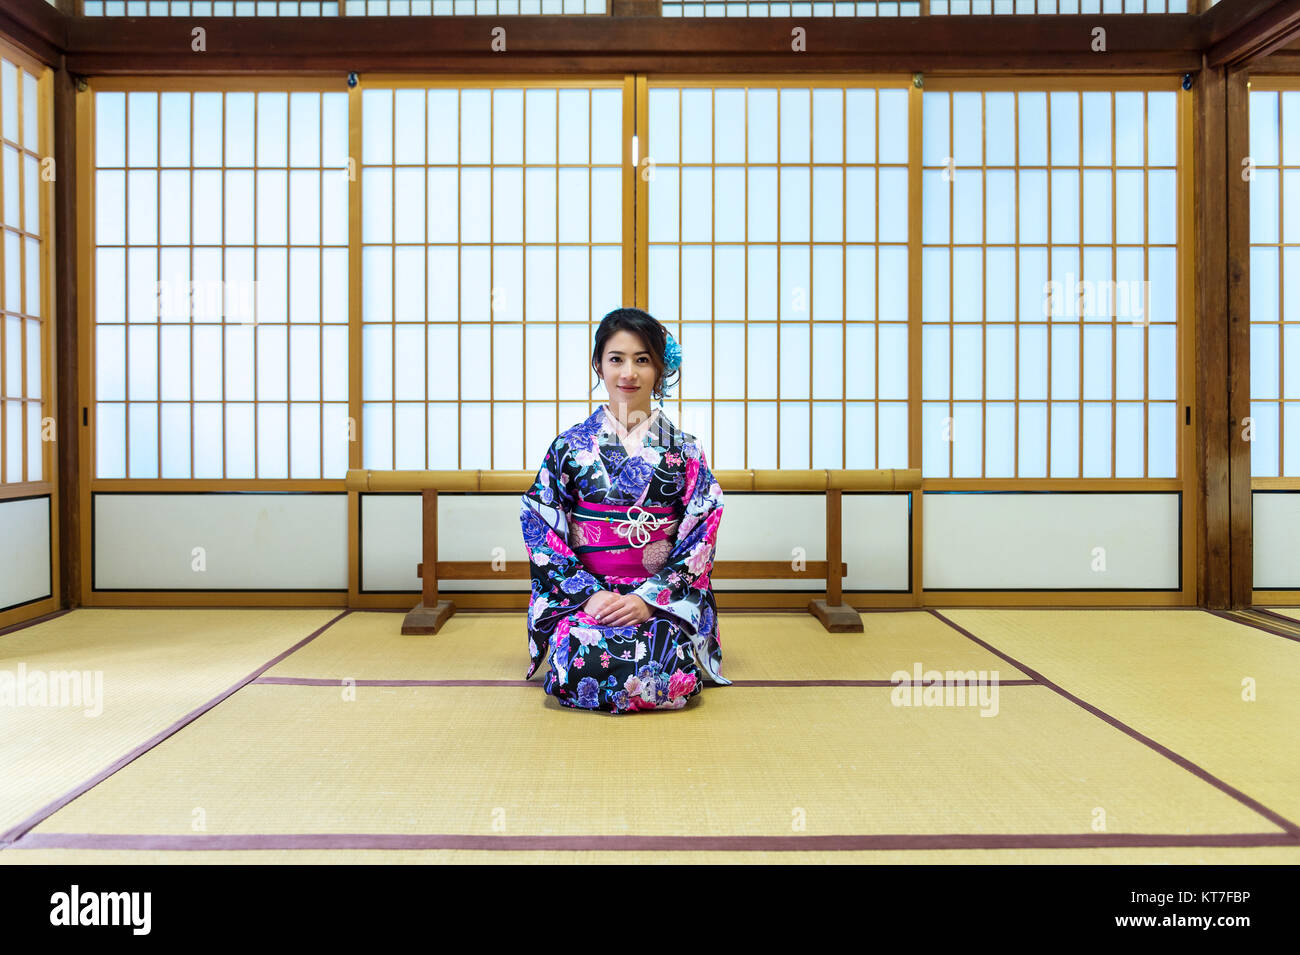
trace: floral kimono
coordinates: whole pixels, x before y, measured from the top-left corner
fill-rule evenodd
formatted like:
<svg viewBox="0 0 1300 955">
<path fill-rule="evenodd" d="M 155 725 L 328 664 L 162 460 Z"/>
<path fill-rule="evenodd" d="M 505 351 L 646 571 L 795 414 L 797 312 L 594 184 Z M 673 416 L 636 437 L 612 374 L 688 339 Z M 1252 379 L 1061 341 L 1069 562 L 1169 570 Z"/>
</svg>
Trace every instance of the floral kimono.
<svg viewBox="0 0 1300 955">
<path fill-rule="evenodd" d="M 680 707 L 702 691 L 702 678 L 723 685 L 717 613 L 710 577 L 724 497 L 694 436 L 679 430 L 658 410 L 628 434 L 603 404 L 585 421 L 560 434 L 552 444 L 535 481 L 522 498 L 521 517 L 524 541 L 530 556 L 531 594 L 528 628 L 531 678 L 550 649 L 544 689 L 564 706 L 620 712 Z M 603 626 L 581 608 L 594 594 L 605 590 L 621 595 L 635 593 L 654 611 L 645 622 L 625 626 Z"/>
</svg>

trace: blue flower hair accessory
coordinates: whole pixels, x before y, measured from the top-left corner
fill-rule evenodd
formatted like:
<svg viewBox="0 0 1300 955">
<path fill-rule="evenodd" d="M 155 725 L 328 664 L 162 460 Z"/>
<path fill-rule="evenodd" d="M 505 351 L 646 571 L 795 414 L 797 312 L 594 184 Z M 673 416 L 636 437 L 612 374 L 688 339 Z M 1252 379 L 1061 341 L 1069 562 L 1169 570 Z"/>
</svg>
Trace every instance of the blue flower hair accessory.
<svg viewBox="0 0 1300 955">
<path fill-rule="evenodd" d="M 665 370 L 669 372 L 677 370 L 681 364 L 681 348 L 670 332 L 666 332 L 665 359 Z"/>
<path fill-rule="evenodd" d="M 681 364 L 681 349 L 679 344 L 665 328 L 666 339 L 665 346 L 665 374 L 671 373 L 679 369 Z M 659 406 L 663 406 L 663 395 L 659 399 Z M 667 392 L 666 384 L 663 393 Z"/>
</svg>

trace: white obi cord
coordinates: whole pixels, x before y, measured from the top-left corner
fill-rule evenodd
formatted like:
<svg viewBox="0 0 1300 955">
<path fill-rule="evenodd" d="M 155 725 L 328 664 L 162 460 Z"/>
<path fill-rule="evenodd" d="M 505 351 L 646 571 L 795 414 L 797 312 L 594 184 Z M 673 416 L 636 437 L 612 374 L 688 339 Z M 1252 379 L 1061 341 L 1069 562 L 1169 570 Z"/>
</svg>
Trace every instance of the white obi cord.
<svg viewBox="0 0 1300 955">
<path fill-rule="evenodd" d="M 629 519 L 615 523 L 615 529 L 620 536 L 628 539 L 630 544 L 637 548 L 644 548 L 650 541 L 650 531 L 657 529 L 667 522 L 668 518 L 656 518 L 638 505 L 634 505 L 628 510 Z M 640 514 L 632 516 L 638 510 Z"/>
</svg>

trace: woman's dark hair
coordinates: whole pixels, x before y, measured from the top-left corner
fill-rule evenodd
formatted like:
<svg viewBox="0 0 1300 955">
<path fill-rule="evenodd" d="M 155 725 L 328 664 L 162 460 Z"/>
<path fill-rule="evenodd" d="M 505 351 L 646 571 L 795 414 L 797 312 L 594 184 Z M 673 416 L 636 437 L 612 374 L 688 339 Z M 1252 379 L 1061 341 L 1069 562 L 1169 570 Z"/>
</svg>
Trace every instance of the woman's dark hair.
<svg viewBox="0 0 1300 955">
<path fill-rule="evenodd" d="M 661 398 L 666 387 L 674 384 L 679 376 L 679 370 L 675 370 L 665 377 L 665 354 L 667 330 L 660 322 L 641 309 L 624 307 L 613 310 L 604 316 L 595 334 L 592 367 L 598 377 L 603 378 L 601 367 L 603 355 L 607 341 L 616 331 L 625 330 L 635 334 L 640 338 L 649 352 L 658 376 L 652 394 L 654 398 Z"/>
</svg>

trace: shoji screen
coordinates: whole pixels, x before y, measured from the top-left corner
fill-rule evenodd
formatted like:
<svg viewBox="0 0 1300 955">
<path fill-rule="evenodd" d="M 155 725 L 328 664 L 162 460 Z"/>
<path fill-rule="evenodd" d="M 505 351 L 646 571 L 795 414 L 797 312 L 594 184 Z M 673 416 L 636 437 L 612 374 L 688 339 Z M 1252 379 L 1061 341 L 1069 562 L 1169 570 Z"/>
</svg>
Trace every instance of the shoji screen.
<svg viewBox="0 0 1300 955">
<path fill-rule="evenodd" d="M 628 92 L 622 80 L 603 84 L 447 84 L 365 89 L 362 94 L 362 467 L 379 469 L 535 469 L 557 432 L 583 419 L 603 396 L 590 366 L 593 325 L 614 308 L 630 304 L 630 224 L 623 207 L 631 174 Z"/>
<path fill-rule="evenodd" d="M 3 241 L 0 245 L 0 305 L 3 309 L 3 327 L 0 331 L 0 484 L 49 481 L 41 423 L 50 397 L 49 383 L 45 379 L 45 346 L 50 327 L 44 296 L 45 225 L 42 216 L 42 183 L 50 178 L 50 168 L 42 166 L 39 79 L 34 71 L 5 55 L 0 47 L 0 186 L 3 203 Z"/>
<path fill-rule="evenodd" d="M 1170 91 L 973 91 L 925 93 L 923 150 L 922 467 L 926 478 L 1134 478 L 1178 476 L 1178 136 L 1176 94 Z"/>
<path fill-rule="evenodd" d="M 810 84 L 674 84 L 666 81 L 650 83 L 644 169 L 648 179 L 648 228 L 644 250 L 649 310 L 681 338 L 684 364 L 676 408 L 683 428 L 706 439 L 716 468 L 863 468 L 908 466 L 908 90 L 826 81 Z"/>
<path fill-rule="evenodd" d="M 1252 90 L 1250 94 L 1250 289 L 1251 320 L 1251 415 L 1253 423 L 1252 470 L 1253 477 L 1300 477 L 1300 90 Z"/>
<path fill-rule="evenodd" d="M 101 478 L 343 478 L 348 462 L 348 229 L 347 94 L 309 91 L 150 91 L 97 91 L 94 136 L 94 234 L 95 476 Z"/>
<path fill-rule="evenodd" d="M 1291 78 L 1252 76 L 1249 97 L 1249 165 L 1229 173 L 1248 176 L 1250 203 L 1250 417 L 1254 582 L 1257 600 L 1268 600 L 1261 591 L 1291 591 L 1300 586 L 1300 554 L 1294 544 L 1300 536 L 1300 92 Z M 1271 599 L 1289 603 L 1294 594 L 1274 594 Z"/>
<path fill-rule="evenodd" d="M 50 152 L 51 70 L 0 42 L 0 348 L 0 628 L 54 610 L 58 576 L 56 562 L 57 517 L 53 363 L 53 300 L 49 266 L 51 198 L 55 170 Z"/>
</svg>

